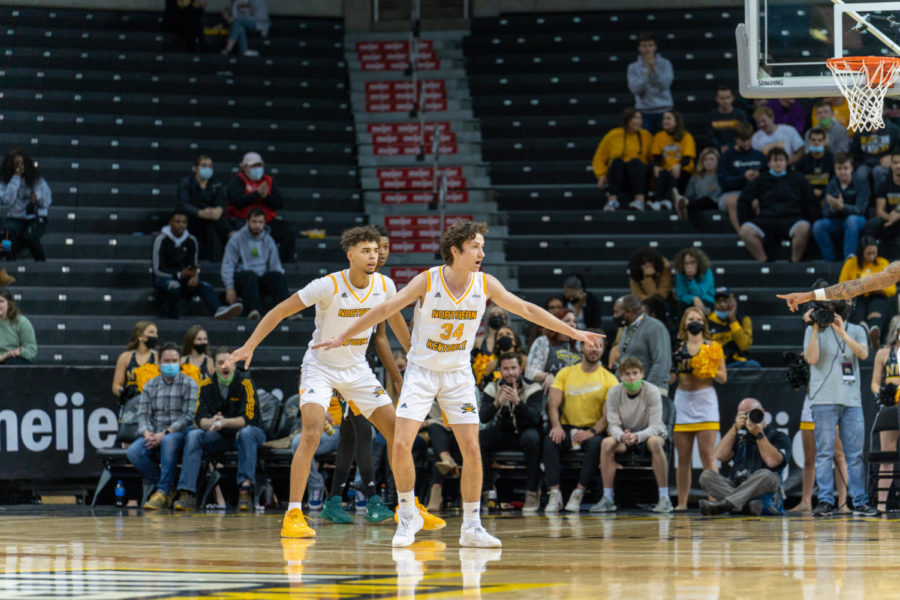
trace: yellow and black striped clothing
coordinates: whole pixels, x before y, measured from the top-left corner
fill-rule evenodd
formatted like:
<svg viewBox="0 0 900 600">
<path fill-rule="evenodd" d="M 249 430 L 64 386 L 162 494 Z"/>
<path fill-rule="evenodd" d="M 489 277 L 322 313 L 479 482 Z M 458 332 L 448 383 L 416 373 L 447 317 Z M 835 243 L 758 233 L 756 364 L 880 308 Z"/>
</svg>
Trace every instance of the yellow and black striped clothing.
<svg viewBox="0 0 900 600">
<path fill-rule="evenodd" d="M 194 423 L 198 426 L 202 418 L 210 418 L 221 412 L 223 418 L 243 417 L 246 425 L 260 426 L 259 409 L 252 380 L 244 377 L 237 371 L 228 388 L 224 397 L 221 391 L 218 380 L 215 375 L 202 381 L 200 386 L 199 399 Z M 238 431 L 234 429 L 223 429 L 218 432 L 224 437 L 234 437 Z"/>
<path fill-rule="evenodd" d="M 721 345 L 727 362 L 737 361 L 742 363 L 748 359 L 748 354 L 753 342 L 753 333 L 751 317 L 740 314 L 735 322 L 729 323 L 720 319 L 713 310 L 708 316 L 708 324 L 712 339 Z"/>
</svg>

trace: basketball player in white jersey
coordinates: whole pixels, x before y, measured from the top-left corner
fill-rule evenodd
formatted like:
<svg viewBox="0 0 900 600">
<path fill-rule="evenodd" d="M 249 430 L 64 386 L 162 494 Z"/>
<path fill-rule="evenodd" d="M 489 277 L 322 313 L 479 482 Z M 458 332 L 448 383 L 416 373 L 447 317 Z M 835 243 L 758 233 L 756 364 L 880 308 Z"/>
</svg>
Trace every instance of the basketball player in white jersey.
<svg viewBox="0 0 900 600">
<path fill-rule="evenodd" d="M 391 400 L 371 370 L 364 356 L 373 328 L 369 328 L 332 349 L 315 349 L 313 345 L 337 335 L 360 317 L 396 295 L 395 283 L 389 278 L 376 273 L 379 255 L 378 248 L 381 234 L 371 226 L 350 228 L 342 233 L 341 244 L 349 261 L 349 268 L 317 279 L 279 304 L 265 315 L 245 344 L 230 356 L 228 364 L 245 361 L 245 368 L 249 368 L 254 350 L 282 320 L 310 306 L 316 305 L 315 330 L 301 367 L 300 402 L 302 421 L 301 441 L 291 463 L 289 507 L 283 521 L 282 536 L 290 538 L 308 538 L 316 535 L 302 514 L 302 499 L 307 483 L 311 461 L 318 445 L 333 391 L 337 391 L 361 414 L 368 418 L 384 436 L 390 450 L 394 433 L 395 415 Z M 405 349 L 409 349 L 410 335 L 403 316 L 396 312 L 387 320 L 397 338 Z"/>
<path fill-rule="evenodd" d="M 460 220 L 448 227 L 441 241 L 441 254 L 446 264 L 419 274 L 390 300 L 371 310 L 333 339 L 311 346 L 321 350 L 332 351 L 377 323 L 389 318 L 411 303 L 415 303 L 412 346 L 408 353 L 408 364 L 397 409 L 392 466 L 399 498 L 398 525 L 392 544 L 396 547 L 410 546 L 424 523 L 414 499 L 415 470 L 410 448 L 436 396 L 446 420 L 453 430 L 464 459 L 460 485 L 463 502 L 463 521 L 460 537 L 461 546 L 498 547 L 502 543 L 482 527 L 480 519 L 480 497 L 482 486 L 482 470 L 479 443 L 479 421 L 475 383 L 470 364 L 470 353 L 487 300 L 534 323 L 581 341 L 589 347 L 597 347 L 596 334 L 574 329 L 539 307 L 508 292 L 496 278 L 479 271 L 483 258 L 485 224 Z"/>
</svg>

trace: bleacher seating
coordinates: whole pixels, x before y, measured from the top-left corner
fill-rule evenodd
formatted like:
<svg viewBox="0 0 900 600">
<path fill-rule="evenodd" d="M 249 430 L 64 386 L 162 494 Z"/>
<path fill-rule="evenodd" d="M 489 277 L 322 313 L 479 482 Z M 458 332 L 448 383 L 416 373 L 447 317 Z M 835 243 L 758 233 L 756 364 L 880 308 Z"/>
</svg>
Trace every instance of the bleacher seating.
<svg viewBox="0 0 900 600">
<path fill-rule="evenodd" d="M 223 57 L 215 53 L 172 52 L 160 27 L 161 13 L 0 7 L 4 50 L 0 54 L 0 119 L 2 148 L 24 147 L 36 160 L 54 195 L 47 232 L 43 240 L 49 260 L 41 265 L 26 258 L 2 265 L 18 279 L 12 292 L 35 326 L 40 350 L 36 362 L 56 364 L 105 364 L 116 360 L 135 320 L 158 315 L 149 269 L 152 235 L 164 225 L 175 202 L 175 188 L 200 152 L 212 155 L 218 178 L 229 178 L 246 150 L 260 151 L 287 201 L 282 215 L 299 230 L 325 228 L 325 239 L 300 239 L 295 263 L 286 265 L 288 284 L 292 290 L 344 263 L 336 238 L 345 227 L 365 222 L 359 191 L 354 130 L 343 47 L 343 25 L 338 19 L 274 18 L 269 37 L 259 41 L 260 58 Z M 179 321 L 157 320 L 162 338 L 180 341 L 190 323 L 201 322 L 209 329 L 211 344 L 241 344 L 255 324 L 245 320 L 216 323 L 198 305 L 187 308 Z M 255 364 L 298 365 L 303 351 L 299 343 L 312 329 L 311 319 L 283 324 L 256 354 Z M 218 264 L 201 263 L 201 277 L 221 290 Z"/>
</svg>

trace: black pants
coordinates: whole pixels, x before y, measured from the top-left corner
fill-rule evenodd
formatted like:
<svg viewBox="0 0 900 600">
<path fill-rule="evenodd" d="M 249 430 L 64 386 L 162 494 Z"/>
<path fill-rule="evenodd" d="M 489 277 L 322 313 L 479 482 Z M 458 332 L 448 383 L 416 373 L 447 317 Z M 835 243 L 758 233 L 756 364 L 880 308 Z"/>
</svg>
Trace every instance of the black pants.
<svg viewBox="0 0 900 600">
<path fill-rule="evenodd" d="M 432 448 L 439 460 L 441 452 L 449 452 L 458 464 L 462 462 L 462 458 L 458 443 L 452 430 L 445 429 L 441 424 L 433 423 L 428 426 L 429 436 Z M 441 484 L 445 478 L 432 464 L 432 484 Z"/>
<path fill-rule="evenodd" d="M 272 297 L 274 305 L 289 297 L 284 273 L 274 271 L 267 272 L 260 277 L 251 271 L 243 270 L 235 273 L 234 279 L 236 292 L 242 300 L 244 307 L 244 315 L 253 310 L 262 311 L 262 296 L 266 294 Z"/>
<path fill-rule="evenodd" d="M 549 436 L 545 437 L 543 445 L 543 460 L 545 471 L 545 480 L 548 487 L 558 486 L 560 482 L 560 453 L 565 450 L 570 451 L 572 444 L 572 431 L 579 429 L 573 426 L 563 425 L 566 435 L 562 442 L 558 444 L 550 440 Z M 578 483 L 587 488 L 598 468 L 598 463 L 603 435 L 596 435 L 581 443 L 581 448 L 585 453 L 585 457 L 582 463 Z"/>
<path fill-rule="evenodd" d="M 30 365 L 33 362 L 20 356 L 16 357 L 11 357 L 2 362 L 0 362 L 0 366 Z"/>
<path fill-rule="evenodd" d="M 673 177 L 671 173 L 665 169 L 661 169 L 657 178 L 654 189 L 657 201 L 662 200 L 667 200 L 674 201 L 672 194 L 672 189 L 678 189 L 679 193 L 685 190 L 690 174 L 682 170 L 678 178 Z"/>
<path fill-rule="evenodd" d="M 699 198 L 689 198 L 688 213 L 693 213 L 706 210 L 718 210 L 718 201 L 707 196 Z"/>
<path fill-rule="evenodd" d="M 507 433 L 498 425 L 493 425 L 481 430 L 479 436 L 483 466 L 483 488 L 487 491 L 491 486 L 491 469 L 494 452 L 500 450 L 520 450 L 524 452 L 526 467 L 526 491 L 537 491 L 540 483 L 541 431 L 537 427 L 529 428 L 519 433 Z"/>
<path fill-rule="evenodd" d="M 336 456 L 334 473 L 331 490 L 331 496 L 343 496 L 351 465 L 355 456 L 361 479 L 365 488 L 366 497 L 370 497 L 376 493 L 373 472 L 372 424 L 362 415 L 355 415 L 351 413 L 343 419 L 340 430 L 341 436 Z"/>
<path fill-rule="evenodd" d="M 192 52 L 196 49 L 198 39 L 203 43 L 203 9 L 189 5 L 183 8 L 178 6 L 176 0 L 166 0 L 164 16 L 164 28 L 174 34 L 187 51 Z"/>
<path fill-rule="evenodd" d="M 13 242 L 11 252 L 8 258 L 11 260 L 17 259 L 18 250 L 24 247 L 29 249 L 35 261 L 46 261 L 46 257 L 40 239 L 46 230 L 46 219 L 31 219 L 31 220 L 12 218 L 7 217 L 4 222 L 4 227 L 8 233 L 9 239 Z"/>
<path fill-rule="evenodd" d="M 885 221 L 878 217 L 875 217 L 867 221 L 863 234 L 877 238 L 882 242 L 887 242 L 900 237 L 900 221 L 889 227 L 884 226 Z"/>
<path fill-rule="evenodd" d="M 280 217 L 276 217 L 267 223 L 270 229 L 270 234 L 275 242 L 279 250 L 279 259 L 285 264 L 293 261 L 293 257 L 297 238 L 297 233 L 292 225 Z M 246 224 L 245 220 L 234 217 L 230 219 L 230 224 L 233 229 L 238 230 Z"/>
<path fill-rule="evenodd" d="M 647 179 L 647 165 L 636 158 L 625 163 L 622 159 L 614 159 L 610 164 L 607 173 L 607 193 L 610 195 L 618 196 L 623 188 L 623 184 L 627 181 L 630 192 L 635 195 L 643 195 L 646 193 Z"/>
<path fill-rule="evenodd" d="M 196 237 L 198 242 L 200 259 L 212 262 L 221 262 L 225 245 L 232 229 L 227 218 L 223 217 L 215 221 L 194 216 L 190 216 L 188 227 L 190 233 Z"/>
</svg>

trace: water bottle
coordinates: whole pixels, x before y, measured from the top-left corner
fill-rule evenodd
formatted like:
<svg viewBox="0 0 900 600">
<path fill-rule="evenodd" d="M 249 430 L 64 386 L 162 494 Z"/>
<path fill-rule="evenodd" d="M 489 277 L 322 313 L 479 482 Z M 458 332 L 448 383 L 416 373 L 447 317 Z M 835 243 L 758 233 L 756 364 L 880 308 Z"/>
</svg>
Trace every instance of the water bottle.
<svg viewBox="0 0 900 600">
<path fill-rule="evenodd" d="M 358 513 L 366 512 L 367 506 L 367 499 L 364 493 L 360 491 L 354 491 L 355 499 L 355 511 Z"/>
<path fill-rule="evenodd" d="M 487 507 L 490 510 L 496 510 L 498 507 L 497 498 L 498 500 L 497 492 L 495 488 L 491 488 L 488 492 L 487 500 L 488 498 Z"/>
<path fill-rule="evenodd" d="M 120 508 L 124 507 L 126 504 L 126 491 L 124 486 L 121 480 L 118 480 L 114 490 L 115 498 L 115 505 Z"/>
</svg>

